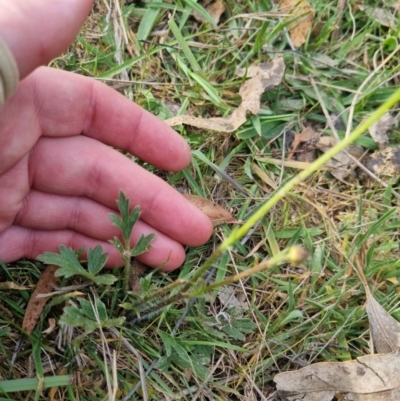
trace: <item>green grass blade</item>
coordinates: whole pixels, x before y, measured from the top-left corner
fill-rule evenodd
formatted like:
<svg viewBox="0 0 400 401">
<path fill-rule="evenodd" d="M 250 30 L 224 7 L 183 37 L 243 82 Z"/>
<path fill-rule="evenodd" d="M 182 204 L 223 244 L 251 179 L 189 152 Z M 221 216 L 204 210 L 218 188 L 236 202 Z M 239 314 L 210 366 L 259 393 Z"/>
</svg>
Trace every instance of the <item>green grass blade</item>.
<svg viewBox="0 0 400 401">
<path fill-rule="evenodd" d="M 138 40 L 147 40 L 157 20 L 158 14 L 159 16 L 160 9 L 154 8 L 147 8 L 145 13 L 141 21 L 138 29 L 137 36 Z"/>
<path fill-rule="evenodd" d="M 173 18 L 171 18 L 168 23 L 169 27 L 170 28 L 178 43 L 181 46 L 182 50 L 187 58 L 190 65 L 193 71 L 199 74 L 202 70 L 196 59 L 190 49 L 180 31 Z"/>
<path fill-rule="evenodd" d="M 21 379 L 1 381 L 0 384 L 0 392 L 7 393 L 36 390 L 39 385 L 39 379 L 35 378 L 30 378 L 26 379 Z M 42 388 L 48 388 L 62 386 L 66 386 L 72 384 L 73 380 L 73 375 L 59 375 L 61 376 L 43 377 Z"/>
<path fill-rule="evenodd" d="M 217 27 L 217 24 L 216 26 L 215 22 L 210 15 L 203 7 L 192 0 L 184 0 L 184 4 L 185 2 L 189 8 L 191 8 L 199 13 L 207 22 L 211 24 L 212 27 Z"/>
</svg>

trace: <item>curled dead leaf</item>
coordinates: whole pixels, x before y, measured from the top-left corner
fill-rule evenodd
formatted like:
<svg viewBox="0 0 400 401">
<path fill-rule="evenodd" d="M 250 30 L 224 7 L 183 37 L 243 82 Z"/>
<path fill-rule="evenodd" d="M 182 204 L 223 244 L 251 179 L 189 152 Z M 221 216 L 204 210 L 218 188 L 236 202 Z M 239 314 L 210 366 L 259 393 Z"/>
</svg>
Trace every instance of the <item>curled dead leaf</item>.
<svg viewBox="0 0 400 401">
<path fill-rule="evenodd" d="M 248 110 L 253 114 L 257 114 L 260 109 L 260 96 L 266 91 L 280 84 L 284 75 L 285 65 L 282 57 L 278 57 L 267 63 L 263 63 L 259 65 L 250 67 L 247 71 L 248 80 L 242 85 L 239 92 L 242 98 L 242 101 L 238 108 L 230 115 L 224 118 L 220 117 L 206 118 L 195 117 L 186 115 L 177 116 L 164 121 L 170 126 L 174 126 L 184 124 L 190 125 L 199 128 L 224 132 L 233 132 L 246 122 L 246 114 Z M 238 76 L 243 76 L 247 72 L 241 69 L 237 71 Z"/>
<path fill-rule="evenodd" d="M 288 29 L 289 27 L 290 36 L 292 43 L 295 47 L 299 47 L 305 43 L 307 36 L 312 24 L 312 20 L 314 16 L 312 8 L 306 0 L 281 0 L 279 3 L 279 7 L 282 12 L 287 13 L 290 19 L 302 16 L 289 24 Z"/>
<path fill-rule="evenodd" d="M 333 159 L 329 160 L 325 165 L 329 170 L 332 175 L 340 181 L 345 182 L 345 180 L 356 165 L 354 161 L 351 156 L 358 159 L 365 153 L 362 147 L 352 144 L 344 151 L 340 152 L 333 157 Z M 337 144 L 337 140 L 335 138 L 327 136 L 321 136 L 318 141 L 316 145 L 322 152 L 327 152 L 329 149 Z"/>
<path fill-rule="evenodd" d="M 212 222 L 214 228 L 215 227 L 224 223 L 237 223 L 237 220 L 232 216 L 230 212 L 229 212 L 221 206 L 209 200 L 195 195 L 187 194 L 182 194 L 186 199 L 198 208 L 205 214 L 209 217 Z"/>
<path fill-rule="evenodd" d="M 53 332 L 56 328 L 57 325 L 56 320 L 57 319 L 51 318 L 48 319 L 49 326 L 46 330 L 42 331 L 42 334 L 49 334 Z"/>
<path fill-rule="evenodd" d="M 204 5 L 205 9 L 209 14 L 216 24 L 218 24 L 221 17 L 225 10 L 225 7 L 223 3 L 223 0 L 217 0 L 213 2 L 208 2 Z M 199 22 L 203 23 L 207 22 L 203 16 L 195 10 L 193 10 L 192 14 L 195 19 Z"/>
<path fill-rule="evenodd" d="M 59 278 L 55 277 L 55 273 L 58 269 L 58 266 L 52 265 L 48 265 L 40 277 L 36 287 L 32 294 L 26 309 L 25 314 L 23 321 L 22 328 L 24 330 L 29 334 L 31 334 L 47 302 L 48 297 L 38 297 L 38 295 L 43 294 L 47 294 L 53 291 L 54 287 L 58 283 Z"/>
<path fill-rule="evenodd" d="M 298 151 L 297 160 L 303 162 L 313 162 L 316 158 L 316 153 L 313 158 L 315 152 L 316 144 L 319 140 L 320 134 L 312 129 L 311 127 L 307 127 L 299 134 L 295 134 L 294 138 L 288 158 L 289 159 L 293 158 L 294 153 Z M 313 152 L 312 156 L 307 156 L 308 152 Z M 306 157 L 302 156 L 306 155 Z"/>
<path fill-rule="evenodd" d="M 399 116 L 393 117 L 390 113 L 386 113 L 376 122 L 370 126 L 368 130 L 370 134 L 374 141 L 378 144 L 381 149 L 387 144 L 389 140 L 388 136 L 388 132 L 398 121 Z"/>
</svg>

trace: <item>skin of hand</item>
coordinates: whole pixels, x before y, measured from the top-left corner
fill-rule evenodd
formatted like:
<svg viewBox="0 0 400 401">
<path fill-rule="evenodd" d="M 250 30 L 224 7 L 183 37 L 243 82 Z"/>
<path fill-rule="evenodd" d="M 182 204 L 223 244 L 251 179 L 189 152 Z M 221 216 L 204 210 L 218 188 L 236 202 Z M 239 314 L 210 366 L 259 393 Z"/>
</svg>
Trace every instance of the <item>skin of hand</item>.
<svg viewBox="0 0 400 401">
<path fill-rule="evenodd" d="M 67 72 L 40 66 L 62 53 L 73 40 L 91 9 L 93 0 L 14 0 L 0 3 L 0 37 L 9 47 L 18 65 L 21 81 L 15 94 L 8 99 L 0 113 L 0 261 L 9 262 L 22 258 L 34 258 L 45 251 L 56 252 L 60 244 L 77 249 L 83 246 L 87 249 L 100 244 L 109 255 L 107 266 L 124 265 L 119 255 L 108 240 L 120 234 L 106 215 L 116 212 L 116 200 L 122 190 L 130 200 L 131 206 L 140 205 L 142 215 L 133 232 L 132 244 L 142 234 L 157 233 L 151 250 L 137 259 L 154 268 L 165 262 L 163 270 L 167 271 L 179 267 L 185 259 L 184 245 L 197 246 L 208 240 L 212 231 L 211 221 L 164 181 L 148 172 L 111 147 L 122 149 L 160 168 L 171 171 L 179 171 L 190 163 L 191 154 L 189 146 L 178 134 L 158 119 L 113 90 L 93 79 Z"/>
</svg>

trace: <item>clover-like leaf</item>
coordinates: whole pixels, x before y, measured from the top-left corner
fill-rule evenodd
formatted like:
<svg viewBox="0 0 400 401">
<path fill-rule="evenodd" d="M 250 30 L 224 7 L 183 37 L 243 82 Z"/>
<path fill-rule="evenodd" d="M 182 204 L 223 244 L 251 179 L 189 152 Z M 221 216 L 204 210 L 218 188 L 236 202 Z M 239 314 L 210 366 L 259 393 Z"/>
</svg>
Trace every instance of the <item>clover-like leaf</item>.
<svg viewBox="0 0 400 401">
<path fill-rule="evenodd" d="M 60 267 L 55 274 L 56 277 L 64 276 L 68 278 L 74 275 L 81 275 L 87 277 L 88 273 L 81 265 L 79 261 L 75 252 L 71 249 L 61 245 L 59 248 L 59 254 L 50 252 L 46 252 L 39 256 L 37 259 L 44 263 L 49 264 L 53 264 Z"/>
<path fill-rule="evenodd" d="M 90 333 L 100 327 L 119 327 L 125 323 L 125 318 L 123 317 L 109 319 L 107 313 L 106 306 L 100 299 L 96 299 L 94 303 L 82 298 L 79 299 L 80 307 L 74 305 L 68 306 L 64 308 L 64 312 L 60 319 L 60 323 L 75 327 L 82 327 L 86 333 Z"/>
<path fill-rule="evenodd" d="M 88 252 L 88 270 L 90 274 L 95 275 L 101 271 L 105 264 L 108 258 L 109 253 L 103 253 L 103 251 L 102 247 L 98 245 L 93 249 L 89 249 Z"/>
<path fill-rule="evenodd" d="M 131 252 L 131 256 L 137 256 L 146 252 L 151 249 L 150 243 L 157 236 L 153 233 L 146 236 L 142 234 L 141 234 L 139 239 L 134 248 Z"/>
</svg>

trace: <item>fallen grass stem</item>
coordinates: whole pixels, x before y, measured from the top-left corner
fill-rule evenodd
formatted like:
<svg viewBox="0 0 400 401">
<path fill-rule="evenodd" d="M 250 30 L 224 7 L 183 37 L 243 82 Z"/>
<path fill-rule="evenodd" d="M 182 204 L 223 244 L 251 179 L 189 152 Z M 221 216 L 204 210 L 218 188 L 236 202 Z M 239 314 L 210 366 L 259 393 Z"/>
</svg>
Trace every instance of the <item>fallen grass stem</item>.
<svg viewBox="0 0 400 401">
<path fill-rule="evenodd" d="M 289 181 L 280 189 L 273 194 L 270 199 L 265 202 L 256 213 L 254 213 L 240 228 L 235 228 L 229 236 L 214 252 L 204 264 L 198 269 L 190 280 L 182 287 L 181 292 L 187 292 L 222 255 L 227 250 L 237 241 L 241 239 L 260 219 L 291 191 L 297 185 L 305 180 L 322 167 L 327 162 L 361 136 L 370 126 L 376 122 L 398 102 L 400 101 L 400 89 L 399 89 L 391 96 L 350 134 L 350 135 L 337 144 Z M 224 284 L 213 283 L 213 289 Z M 172 296 L 164 301 L 172 301 L 175 296 Z"/>
<path fill-rule="evenodd" d="M 399 89 L 391 96 L 365 120 L 347 137 L 330 149 L 316 160 L 306 169 L 301 172 L 289 181 L 266 202 L 262 205 L 260 209 L 245 222 L 240 228 L 235 228 L 230 235 L 217 249 L 215 253 L 218 257 L 226 250 L 230 248 L 233 244 L 245 235 L 252 226 L 291 191 L 296 186 L 322 167 L 327 162 L 348 146 L 363 134 L 369 127 L 376 122 L 398 102 L 400 101 L 400 89 Z M 216 259 L 213 254 L 211 257 L 214 263 Z M 203 269 L 201 268 L 199 272 Z"/>
<path fill-rule="evenodd" d="M 265 202 L 256 213 L 255 213 L 239 228 L 235 228 L 229 236 L 215 251 L 209 258 L 182 287 L 178 293 L 162 299 L 148 310 L 151 313 L 175 302 L 182 299 L 182 294 L 186 294 L 201 278 L 205 273 L 222 255 L 227 250 L 237 241 L 241 239 L 255 224 L 296 186 L 322 167 L 327 162 L 361 136 L 370 126 L 376 122 L 398 102 L 400 101 L 400 89 L 399 89 L 391 96 L 365 120 L 347 137 L 337 144 L 289 181 L 280 189 L 273 194 L 270 199 Z M 218 288 L 226 284 L 248 276 L 252 274 L 250 270 L 205 287 L 201 290 L 206 291 Z M 273 258 L 267 261 L 263 264 L 257 265 L 252 269 L 260 269 L 253 272 L 265 269 L 271 265 L 289 259 L 290 250 L 286 250 L 276 256 L 276 260 Z M 144 315 L 148 312 L 144 310 Z"/>
<path fill-rule="evenodd" d="M 256 273 L 284 262 L 289 262 L 291 258 L 291 247 L 290 249 L 286 249 L 281 252 L 272 258 L 260 263 L 253 267 L 240 273 L 230 276 L 225 279 L 221 281 L 215 282 L 203 288 L 204 292 L 213 290 L 222 286 L 228 285 L 241 279 L 246 278 Z"/>
</svg>

